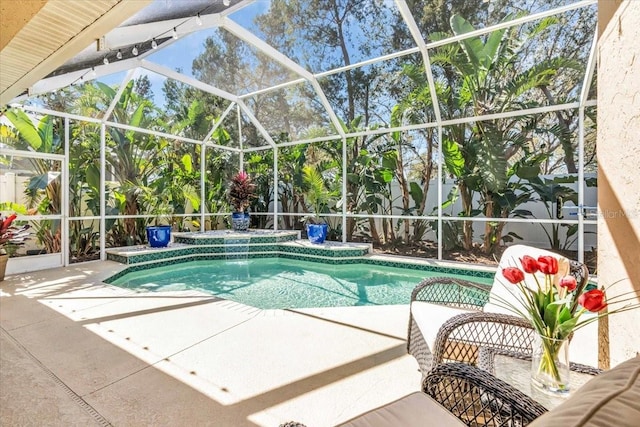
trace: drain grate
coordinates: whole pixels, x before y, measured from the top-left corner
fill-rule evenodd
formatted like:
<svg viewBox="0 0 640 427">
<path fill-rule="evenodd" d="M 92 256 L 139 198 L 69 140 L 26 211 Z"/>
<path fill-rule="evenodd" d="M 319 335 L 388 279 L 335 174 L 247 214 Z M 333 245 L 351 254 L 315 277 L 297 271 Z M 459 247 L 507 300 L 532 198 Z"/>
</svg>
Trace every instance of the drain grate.
<svg viewBox="0 0 640 427">
<path fill-rule="evenodd" d="M 9 340 L 25 354 L 50 378 L 79 406 L 91 416 L 101 426 L 106 427 L 110 427 L 113 425 L 80 396 L 71 389 L 59 378 L 32 354 L 19 342 L 8 333 L 4 328 L 0 327 L 0 330 L 5 337 Z"/>
</svg>

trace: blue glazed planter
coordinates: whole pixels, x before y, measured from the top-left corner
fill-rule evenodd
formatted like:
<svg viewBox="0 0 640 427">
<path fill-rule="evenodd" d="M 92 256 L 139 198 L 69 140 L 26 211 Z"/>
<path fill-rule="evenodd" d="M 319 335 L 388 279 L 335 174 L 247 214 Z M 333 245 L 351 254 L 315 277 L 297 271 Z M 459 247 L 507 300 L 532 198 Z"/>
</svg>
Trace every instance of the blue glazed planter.
<svg viewBox="0 0 640 427">
<path fill-rule="evenodd" d="M 232 215 L 232 227 L 234 231 L 245 231 L 249 228 L 250 218 L 249 213 L 238 212 L 234 212 Z"/>
<path fill-rule="evenodd" d="M 315 244 L 319 244 L 324 243 L 327 235 L 328 230 L 328 226 L 325 222 L 325 224 L 307 224 L 307 235 L 310 242 Z"/>
<path fill-rule="evenodd" d="M 147 239 L 151 247 L 165 247 L 169 244 L 170 240 L 171 232 L 171 226 L 147 226 L 146 229 Z"/>
</svg>

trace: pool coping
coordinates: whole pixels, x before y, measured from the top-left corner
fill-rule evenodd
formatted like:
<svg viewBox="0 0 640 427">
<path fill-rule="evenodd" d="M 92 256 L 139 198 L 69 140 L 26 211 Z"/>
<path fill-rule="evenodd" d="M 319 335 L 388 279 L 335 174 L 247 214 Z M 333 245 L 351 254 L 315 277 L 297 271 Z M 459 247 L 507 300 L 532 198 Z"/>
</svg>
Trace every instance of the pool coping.
<svg viewBox="0 0 640 427">
<path fill-rule="evenodd" d="M 227 254 L 193 254 L 176 257 L 168 260 L 150 261 L 127 265 L 120 271 L 103 280 L 104 283 L 111 284 L 116 280 L 129 273 L 152 268 L 185 263 L 192 261 L 233 259 L 244 258 L 248 259 L 265 258 L 278 258 L 337 265 L 356 264 L 366 264 L 399 268 L 409 268 L 413 270 L 422 271 L 440 272 L 444 274 L 454 274 L 467 276 L 471 279 L 475 277 L 489 279 L 494 278 L 496 267 L 475 265 L 464 263 L 448 261 L 441 261 L 423 258 L 414 258 L 394 255 L 368 254 L 357 256 L 345 256 L 338 258 L 332 258 L 320 255 L 310 254 L 294 253 L 283 251 L 269 251 L 263 252 L 239 253 L 230 258 Z"/>
</svg>

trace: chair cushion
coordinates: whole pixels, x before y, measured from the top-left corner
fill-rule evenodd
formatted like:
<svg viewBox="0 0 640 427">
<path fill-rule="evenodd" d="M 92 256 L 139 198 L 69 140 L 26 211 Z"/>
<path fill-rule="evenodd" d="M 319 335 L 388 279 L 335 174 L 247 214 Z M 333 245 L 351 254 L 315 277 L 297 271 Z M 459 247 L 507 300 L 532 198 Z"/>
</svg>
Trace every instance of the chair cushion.
<svg viewBox="0 0 640 427">
<path fill-rule="evenodd" d="M 396 427 L 401 426 L 405 427 L 446 426 L 459 427 L 465 425 L 447 410 L 425 393 L 419 392 L 415 392 L 395 401 L 365 413 L 340 425 L 339 427 Z"/>
<path fill-rule="evenodd" d="M 640 422 L 640 356 L 637 356 L 592 379 L 559 406 L 532 422 L 529 427 L 562 426 L 608 426 L 624 427 L 638 426 Z"/>
<path fill-rule="evenodd" d="M 453 316 L 463 313 L 468 313 L 468 310 L 440 305 L 432 303 L 418 301 L 414 301 L 411 305 L 411 313 L 430 350 L 433 351 L 438 331 L 443 324 Z"/>
</svg>

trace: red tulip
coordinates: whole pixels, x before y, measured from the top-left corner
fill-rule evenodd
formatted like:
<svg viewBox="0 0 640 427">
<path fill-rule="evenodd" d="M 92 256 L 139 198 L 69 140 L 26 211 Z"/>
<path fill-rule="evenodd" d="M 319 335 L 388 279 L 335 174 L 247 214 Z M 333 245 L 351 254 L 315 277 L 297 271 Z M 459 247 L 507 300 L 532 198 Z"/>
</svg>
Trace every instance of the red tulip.
<svg viewBox="0 0 640 427">
<path fill-rule="evenodd" d="M 602 310 L 607 307 L 606 298 L 605 293 L 601 290 L 597 289 L 593 289 L 580 295 L 578 300 L 579 304 L 589 311 L 594 312 L 598 312 Z"/>
<path fill-rule="evenodd" d="M 525 255 L 521 260 L 521 262 L 523 269 L 526 273 L 528 273 L 532 274 L 537 272 L 539 268 L 538 263 L 535 258 L 531 257 L 532 256 Z"/>
<path fill-rule="evenodd" d="M 545 274 L 554 275 L 558 272 L 558 259 L 552 256 L 540 256 L 537 261 L 538 263 L 538 267 L 541 272 Z"/>
<path fill-rule="evenodd" d="M 505 278 L 511 283 L 513 284 L 517 284 L 522 281 L 524 280 L 524 273 L 519 269 L 515 267 L 507 267 L 502 269 L 502 273 Z"/>
<path fill-rule="evenodd" d="M 559 286 L 562 288 L 566 288 L 568 292 L 571 292 L 575 290 L 577 286 L 577 282 L 575 277 L 573 276 L 564 276 L 560 281 Z"/>
</svg>

